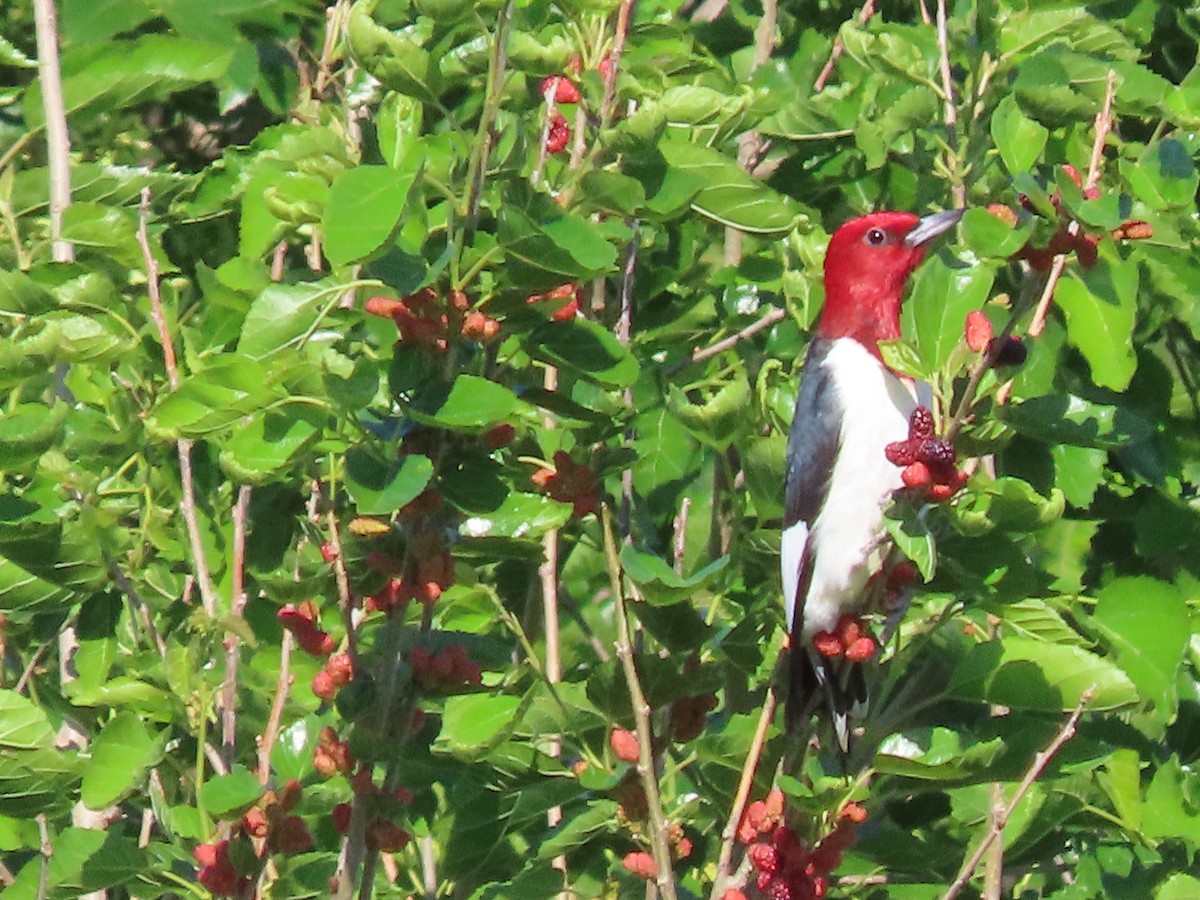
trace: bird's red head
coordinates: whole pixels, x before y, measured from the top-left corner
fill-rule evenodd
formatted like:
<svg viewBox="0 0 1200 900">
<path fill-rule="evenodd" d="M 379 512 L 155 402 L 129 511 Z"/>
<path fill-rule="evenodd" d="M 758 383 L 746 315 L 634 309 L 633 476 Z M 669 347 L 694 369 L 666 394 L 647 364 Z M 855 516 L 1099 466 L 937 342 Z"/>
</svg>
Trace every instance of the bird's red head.
<svg viewBox="0 0 1200 900">
<path fill-rule="evenodd" d="M 926 243 L 955 225 L 961 216 L 961 210 L 950 210 L 921 218 L 906 212 L 878 212 L 849 221 L 836 230 L 830 241 L 824 263 L 825 304 L 817 330 L 825 338 L 853 337 L 877 355 L 877 341 L 900 338 L 899 311 L 908 278 L 924 258 Z"/>
</svg>

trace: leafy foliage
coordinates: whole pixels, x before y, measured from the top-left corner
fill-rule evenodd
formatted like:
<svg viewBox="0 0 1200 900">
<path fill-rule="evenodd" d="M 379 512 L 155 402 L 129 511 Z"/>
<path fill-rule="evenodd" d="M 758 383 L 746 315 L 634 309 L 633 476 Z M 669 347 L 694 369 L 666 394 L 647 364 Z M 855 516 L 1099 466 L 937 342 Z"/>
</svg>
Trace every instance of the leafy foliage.
<svg viewBox="0 0 1200 900">
<path fill-rule="evenodd" d="M 1200 837 L 1200 641 L 1197 637 L 1200 326 L 1197 210 L 1200 104 L 1194 11 L 1174 0 L 1047 5 L 1016 0 L 954 5 L 942 44 L 922 2 L 859 22 L 855 4 L 727 3 L 708 21 L 713 4 L 298 0 L 61 0 L 59 34 L 72 196 L 59 225 L 50 212 L 52 170 L 31 8 L 4 7 L 0 200 L 0 380 L 10 395 L 0 422 L 0 607 L 5 655 L 0 703 L 0 839 L 11 896 L 349 895 L 365 882 L 380 896 L 526 897 L 643 895 L 647 849 L 663 895 L 722 897 L 725 831 L 782 641 L 776 570 L 786 430 L 805 348 L 822 299 L 820 262 L 830 230 L 867 210 L 970 206 L 958 234 L 916 274 L 889 364 L 933 383 L 940 426 L 955 424 L 959 456 L 978 460 L 965 490 L 946 505 L 895 504 L 890 533 L 926 578 L 872 672 L 874 704 L 851 758 L 799 749 L 772 723 L 750 787 L 756 801 L 776 782 L 808 847 L 859 827 L 829 886 L 830 896 L 940 897 L 1004 803 L 1003 891 L 1028 897 L 1193 896 Z M 987 367 L 963 339 L 964 318 L 981 309 L 998 335 L 1021 335 L 1029 357 L 1020 369 Z M 1026 792 L 1016 785 L 1080 703 L 1080 724 Z M 632 763 L 609 740 L 618 727 L 638 736 Z M 1049 278 L 1054 299 L 1047 316 L 1033 309 Z"/>
</svg>

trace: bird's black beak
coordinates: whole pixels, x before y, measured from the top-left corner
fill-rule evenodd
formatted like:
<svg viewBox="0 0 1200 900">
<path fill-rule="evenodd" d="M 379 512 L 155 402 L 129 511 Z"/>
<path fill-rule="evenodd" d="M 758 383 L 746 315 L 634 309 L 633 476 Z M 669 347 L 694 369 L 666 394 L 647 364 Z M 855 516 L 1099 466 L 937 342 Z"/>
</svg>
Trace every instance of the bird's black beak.
<svg viewBox="0 0 1200 900">
<path fill-rule="evenodd" d="M 920 219 L 918 223 L 904 238 L 904 245 L 910 249 L 914 249 L 925 244 L 934 238 L 944 233 L 957 224 L 964 211 L 960 209 L 952 209 L 929 215 Z"/>
</svg>

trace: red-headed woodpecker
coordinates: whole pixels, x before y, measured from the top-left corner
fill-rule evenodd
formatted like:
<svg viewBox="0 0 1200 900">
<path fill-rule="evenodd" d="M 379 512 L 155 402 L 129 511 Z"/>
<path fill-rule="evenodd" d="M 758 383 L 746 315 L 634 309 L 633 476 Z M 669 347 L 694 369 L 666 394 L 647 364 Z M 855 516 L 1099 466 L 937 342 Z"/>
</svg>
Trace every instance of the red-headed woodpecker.
<svg viewBox="0 0 1200 900">
<path fill-rule="evenodd" d="M 786 493 L 781 563 L 786 618 L 790 637 L 790 690 L 786 716 L 792 729 L 823 705 L 832 716 L 842 750 L 847 748 L 849 711 L 867 698 L 860 665 L 842 658 L 835 665 L 813 646 L 814 635 L 835 630 L 843 616 L 864 611 L 869 576 L 882 565 L 883 513 L 894 492 L 902 486 L 900 470 L 885 459 L 885 445 L 907 438 L 910 415 L 917 406 L 931 406 L 930 387 L 893 373 L 882 361 L 877 342 L 901 338 L 899 312 L 908 278 L 923 259 L 926 243 L 956 225 L 962 211 L 951 210 L 920 218 L 905 212 L 879 212 L 844 223 L 831 237 L 824 263 L 825 304 L 806 358 L 787 449 Z"/>
</svg>

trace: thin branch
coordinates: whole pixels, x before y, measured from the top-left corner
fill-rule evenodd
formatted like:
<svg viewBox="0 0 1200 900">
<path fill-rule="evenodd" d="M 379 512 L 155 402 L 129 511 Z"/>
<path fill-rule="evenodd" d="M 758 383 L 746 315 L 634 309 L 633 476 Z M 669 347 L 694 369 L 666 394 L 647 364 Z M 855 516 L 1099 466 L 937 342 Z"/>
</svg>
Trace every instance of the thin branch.
<svg viewBox="0 0 1200 900">
<path fill-rule="evenodd" d="M 196 578 L 201 593 L 202 605 L 209 616 L 215 617 L 217 612 L 217 596 L 208 568 L 198 521 L 191 456 L 193 441 L 181 438 L 176 442 L 181 474 L 181 507 L 186 525 Z M 148 187 L 142 189 L 137 232 L 137 240 L 143 255 L 152 317 L 159 334 L 169 384 L 172 391 L 178 389 L 180 382 L 173 342 L 166 322 L 160 290 L 158 265 L 150 245 L 147 225 L 149 216 L 151 193 Z"/>
<path fill-rule="evenodd" d="M 958 119 L 949 54 L 949 43 L 947 21 L 946 0 L 937 0 L 936 17 L 937 40 L 939 51 L 939 64 L 944 100 L 944 116 L 951 177 L 951 191 L 955 207 L 962 208 L 966 206 L 966 187 L 961 174 L 958 156 Z"/>
<path fill-rule="evenodd" d="M 167 645 L 154 624 L 151 611 L 134 586 L 128 578 L 114 563 L 110 562 L 108 568 L 111 577 L 121 591 L 125 594 L 133 609 L 141 620 L 142 626 L 151 639 L 160 657 L 165 658 L 167 653 Z"/>
<path fill-rule="evenodd" d="M 468 239 L 474 230 L 478 215 L 487 167 L 487 162 L 493 139 L 493 129 L 501 99 L 507 63 L 507 50 L 508 36 L 514 9 L 514 0 L 506 0 L 498 15 L 488 72 L 484 105 L 481 114 L 474 147 L 469 162 L 465 231 Z"/>
<path fill-rule="evenodd" d="M 1110 68 L 1107 78 L 1105 100 L 1094 121 L 1095 133 L 1087 176 L 1083 186 L 1085 191 L 1095 187 L 1099 180 L 1104 148 L 1114 123 L 1112 110 L 1115 94 L 1116 72 Z M 1055 257 L 1043 291 L 1028 330 L 1029 335 L 1035 337 L 1040 335 L 1044 329 L 1047 314 L 1056 286 L 1064 271 L 1067 259 L 1065 253 Z M 1072 220 L 1068 226 L 1068 234 L 1075 236 L 1081 231 L 1078 221 Z"/>
<path fill-rule="evenodd" d="M 39 76 L 46 127 L 50 192 L 49 203 L 49 215 L 52 244 L 52 257 L 55 262 L 72 262 L 75 258 L 73 245 L 61 237 L 63 216 L 71 200 L 69 160 L 70 144 L 59 62 L 57 22 L 54 0 L 34 0 L 34 9 Z"/>
<path fill-rule="evenodd" d="M 634 714 L 639 748 L 637 770 L 646 799 L 649 821 L 649 836 L 657 873 L 655 881 L 661 897 L 667 900 L 676 900 L 677 896 L 673 873 L 667 820 L 664 815 L 658 781 L 656 777 L 653 756 L 653 734 L 651 726 L 651 709 L 641 684 L 634 657 L 627 605 L 618 555 L 618 543 L 614 532 L 611 509 L 603 503 L 601 513 L 605 555 L 613 598 L 617 631 L 616 652 L 621 662 Z"/>
<path fill-rule="evenodd" d="M 823 90 L 832 74 L 837 61 L 844 49 L 844 45 L 840 35 L 835 37 L 829 57 L 813 85 L 813 93 L 818 93 Z M 860 25 L 864 25 L 871 18 L 874 13 L 875 0 L 866 0 L 858 14 L 857 19 Z"/>
<path fill-rule="evenodd" d="M 787 315 L 786 310 L 781 307 L 773 307 L 756 321 L 737 332 L 704 348 L 696 348 L 690 356 L 668 371 L 668 376 L 673 376 L 687 365 L 708 359 L 736 346 L 739 342 L 752 336 L 784 319 Z"/>
<path fill-rule="evenodd" d="M 290 672 L 290 657 L 293 644 L 293 637 L 290 631 L 284 630 L 280 648 L 280 661 L 275 692 L 266 725 L 258 743 L 258 766 L 257 777 L 261 784 L 267 784 L 270 778 L 271 764 L 271 752 L 279 734 L 283 712 L 294 676 Z"/>
<path fill-rule="evenodd" d="M 680 575 L 683 571 L 686 549 L 687 526 L 691 503 L 691 497 L 684 497 L 681 502 L 679 512 L 673 522 L 673 562 L 675 571 Z"/>
<path fill-rule="evenodd" d="M 1075 735 L 1077 726 L 1085 708 L 1094 696 L 1095 685 L 1083 692 L 1077 705 L 1045 749 L 1037 753 L 1008 804 L 994 815 L 989 828 L 971 854 L 967 857 L 954 881 L 942 896 L 940 900 L 953 900 L 967 884 L 982 858 L 992 843 L 1001 836 L 1009 818 L 1018 805 L 1060 749 Z"/>
<path fill-rule="evenodd" d="M 722 841 L 710 900 L 721 900 L 729 878 L 729 869 L 737 833 L 753 783 L 758 764 L 761 758 L 767 732 L 775 712 L 777 701 L 774 687 L 768 686 L 762 711 L 746 757 L 728 820 L 722 834 Z"/>
<path fill-rule="evenodd" d="M 222 725 L 222 754 L 227 766 L 232 767 L 236 752 L 236 726 L 237 682 L 240 653 L 240 640 L 235 632 L 230 632 L 225 638 L 226 658 L 225 678 L 222 688 L 220 701 Z M 245 550 L 248 514 L 252 488 L 242 484 L 232 511 L 233 535 L 231 585 L 231 616 L 238 619 L 242 616 L 247 600 L 244 584 L 245 578 Z"/>
</svg>

